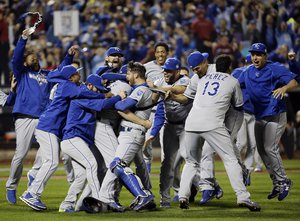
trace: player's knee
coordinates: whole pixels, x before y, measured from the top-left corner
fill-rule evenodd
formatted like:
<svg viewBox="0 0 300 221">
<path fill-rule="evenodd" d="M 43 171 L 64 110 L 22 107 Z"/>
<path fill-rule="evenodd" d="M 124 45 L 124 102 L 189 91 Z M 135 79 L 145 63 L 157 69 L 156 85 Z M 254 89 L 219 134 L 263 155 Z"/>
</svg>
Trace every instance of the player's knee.
<svg viewBox="0 0 300 221">
<path fill-rule="evenodd" d="M 118 176 L 119 173 L 123 173 L 125 167 L 127 167 L 127 164 L 118 157 L 117 157 L 115 158 L 114 158 L 110 165 L 110 170 Z"/>
</svg>

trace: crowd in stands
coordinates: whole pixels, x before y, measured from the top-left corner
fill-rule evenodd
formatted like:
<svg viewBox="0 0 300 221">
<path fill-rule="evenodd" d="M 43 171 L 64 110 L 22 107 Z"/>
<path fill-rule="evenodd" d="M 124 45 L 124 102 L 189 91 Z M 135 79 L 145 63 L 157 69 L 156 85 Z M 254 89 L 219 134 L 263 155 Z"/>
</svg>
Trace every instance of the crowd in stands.
<svg viewBox="0 0 300 221">
<path fill-rule="evenodd" d="M 38 27 L 30 42 L 31 47 L 39 52 L 42 67 L 46 69 L 56 67 L 62 59 L 68 47 L 77 43 L 82 47 L 80 58 L 86 76 L 93 72 L 104 63 L 104 51 L 111 46 L 121 47 L 125 55 L 125 62 L 132 60 L 139 61 L 143 63 L 154 59 L 153 46 L 160 39 L 168 42 L 172 51 L 171 55 L 180 59 L 185 65 L 187 54 L 194 50 L 210 53 L 210 63 L 218 54 L 228 54 L 234 57 L 235 67 L 239 66 L 252 43 L 261 42 L 267 45 L 270 60 L 287 63 L 287 52 L 293 49 L 299 56 L 300 42 L 300 0 L 294 0 L 239 0 L 185 0 L 181 1 L 171 0 L 66 0 L 57 1 L 53 0 L 11 0 L 7 2 L 3 0 L 0 3 L 0 45 L 1 57 L 0 61 L 1 85 L 8 85 L 8 74 L 11 69 L 10 59 L 16 43 L 22 30 L 27 26 L 32 26 L 36 18 L 32 16 L 22 17 L 26 12 L 38 12 L 43 15 L 43 21 Z M 58 10 L 64 11 L 73 10 L 79 10 L 80 32 L 79 36 L 54 36 L 53 13 Z"/>
</svg>

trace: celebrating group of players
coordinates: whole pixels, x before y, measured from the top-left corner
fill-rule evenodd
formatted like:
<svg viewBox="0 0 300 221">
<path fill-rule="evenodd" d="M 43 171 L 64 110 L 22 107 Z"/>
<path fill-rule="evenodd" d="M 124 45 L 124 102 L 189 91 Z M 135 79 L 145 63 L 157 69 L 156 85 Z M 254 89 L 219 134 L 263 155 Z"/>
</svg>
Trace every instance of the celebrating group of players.
<svg viewBox="0 0 300 221">
<path fill-rule="evenodd" d="M 256 144 L 250 145 L 248 153 L 253 157 L 255 145 L 270 175 L 273 187 L 267 199 L 278 197 L 280 201 L 288 196 L 292 182 L 286 175 L 277 146 L 286 124 L 286 111 L 283 98 L 285 93 L 297 86 L 296 75 L 278 63 L 268 62 L 265 44 L 260 43 L 252 44 L 248 61 L 251 65 L 232 71 L 232 58 L 226 55 L 220 55 L 215 60 L 215 64 L 208 64 L 208 54 L 195 51 L 188 56 L 187 63 L 194 74 L 191 79 L 183 73 L 186 69 L 177 58 L 168 58 L 169 47 L 166 43 L 160 42 L 155 45 L 155 60 L 144 64 L 132 61 L 122 67 L 122 51 L 116 47 L 111 47 L 106 51 L 105 64 L 94 73 L 88 76 L 84 84 L 80 82 L 80 66 L 72 59 L 78 51 L 78 46 L 72 46 L 58 68 L 52 71 L 40 69 L 38 58 L 36 54 L 25 49 L 28 39 L 32 33 L 26 28 L 17 44 L 12 61 L 13 73 L 17 83 L 11 84 L 17 91 L 1 97 L 3 105 L 14 105 L 13 113 L 16 133 L 16 151 L 11 164 L 10 175 L 6 185 L 7 201 L 12 204 L 16 203 L 16 190 L 22 174 L 22 162 L 28 152 L 34 135 L 40 146 L 33 167 L 28 174 L 29 182 L 27 190 L 19 197 L 25 204 L 37 211 L 46 210 L 46 206 L 40 199 L 47 182 L 58 167 L 60 150 L 74 170 L 74 177 L 66 197 L 59 207 L 59 212 L 71 212 L 83 210 L 90 212 L 98 212 L 108 210 L 124 213 L 125 209 L 119 202 L 119 195 L 122 185 L 135 196 L 129 208 L 136 211 L 156 208 L 150 178 L 152 154 L 151 143 L 160 132 L 162 155 L 160 175 L 160 207 L 169 208 L 171 200 L 178 201 L 181 209 L 188 209 L 195 193 L 201 190 L 202 194 L 201 204 L 205 204 L 214 197 L 221 199 L 223 192 L 214 176 L 214 152 L 218 154 L 223 162 L 239 206 L 246 207 L 251 211 L 260 211 L 260 205 L 252 201 L 246 187 L 250 182 L 251 167 L 245 166 L 240 156 L 241 143 L 250 136 L 240 131 L 241 126 L 246 127 L 251 138 L 255 137 Z M 133 161 L 136 167 L 135 174 L 129 166 Z M 170 192 L 173 186 L 176 193 L 172 200 Z M 180 175 L 180 164 L 186 162 Z"/>
</svg>

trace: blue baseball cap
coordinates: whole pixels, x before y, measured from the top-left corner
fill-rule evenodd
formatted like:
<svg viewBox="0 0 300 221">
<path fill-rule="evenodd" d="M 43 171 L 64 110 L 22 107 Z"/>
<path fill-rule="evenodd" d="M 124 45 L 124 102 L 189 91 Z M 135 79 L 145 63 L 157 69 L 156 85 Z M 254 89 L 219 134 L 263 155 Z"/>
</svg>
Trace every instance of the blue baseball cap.
<svg viewBox="0 0 300 221">
<path fill-rule="evenodd" d="M 103 86 L 102 83 L 102 78 L 100 76 L 93 74 L 92 74 L 88 76 L 86 82 L 91 84 L 97 88 L 99 90 L 107 92 L 109 90 Z"/>
<path fill-rule="evenodd" d="M 209 53 L 202 53 L 198 51 L 196 51 L 192 53 L 188 56 L 187 60 L 188 66 L 192 69 L 194 68 L 207 59 L 209 55 L 207 54 Z"/>
<path fill-rule="evenodd" d="M 181 64 L 179 60 L 176 58 L 168 58 L 165 62 L 163 66 L 161 67 L 165 70 L 171 70 L 171 71 L 175 70 L 179 70 L 181 68 Z"/>
<path fill-rule="evenodd" d="M 266 54 L 267 52 L 266 46 L 262 43 L 256 43 L 252 44 L 252 45 L 249 50 L 250 54 L 252 52 L 256 52 Z"/>
<path fill-rule="evenodd" d="M 252 63 L 251 56 L 251 55 L 252 54 L 248 53 L 245 58 L 245 63 Z"/>
<path fill-rule="evenodd" d="M 127 74 L 127 66 L 129 65 L 126 64 L 124 65 L 123 65 L 120 69 L 119 73 L 122 74 Z"/>
<path fill-rule="evenodd" d="M 111 47 L 106 51 L 105 55 L 106 57 L 109 56 L 114 55 L 118 55 L 122 57 L 124 56 L 124 55 L 121 49 L 117 47 Z"/>
<path fill-rule="evenodd" d="M 82 68 L 76 68 L 72 65 L 67 65 L 63 67 L 62 68 L 59 72 L 62 77 L 67 80 L 74 74 L 78 72 L 84 68 L 80 67 Z"/>
</svg>

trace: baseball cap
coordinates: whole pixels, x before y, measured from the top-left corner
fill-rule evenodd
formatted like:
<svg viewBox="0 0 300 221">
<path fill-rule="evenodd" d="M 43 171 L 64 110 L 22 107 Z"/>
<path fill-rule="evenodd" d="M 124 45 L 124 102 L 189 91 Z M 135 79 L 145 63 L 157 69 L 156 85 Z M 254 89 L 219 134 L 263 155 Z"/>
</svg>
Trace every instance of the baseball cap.
<svg viewBox="0 0 300 221">
<path fill-rule="evenodd" d="M 251 54 L 249 53 L 248 53 L 245 58 L 245 63 L 251 63 L 252 62 L 251 58 Z"/>
<path fill-rule="evenodd" d="M 68 80 L 72 75 L 79 71 L 83 69 L 81 66 L 81 68 L 77 68 L 77 69 L 72 65 L 65 65 L 67 66 L 61 67 L 63 68 L 59 71 L 61 76 L 66 79 Z"/>
<path fill-rule="evenodd" d="M 124 55 L 121 49 L 117 47 L 111 47 L 106 51 L 105 56 L 108 57 L 106 56 L 116 55 L 120 55 L 122 58 Z"/>
<path fill-rule="evenodd" d="M 165 62 L 163 66 L 161 67 L 165 70 L 179 70 L 181 68 L 181 64 L 179 60 L 176 58 L 168 58 Z"/>
<path fill-rule="evenodd" d="M 105 91 L 107 92 L 108 91 L 102 84 L 102 78 L 100 76 L 93 74 L 92 74 L 88 76 L 86 82 L 87 83 L 89 83 L 95 86 L 98 90 Z"/>
<path fill-rule="evenodd" d="M 188 64 L 191 69 L 195 68 L 197 66 L 208 58 L 208 53 L 202 53 L 198 51 L 196 51 L 192 53 L 188 56 L 187 61 Z"/>
<path fill-rule="evenodd" d="M 127 72 L 127 66 L 129 65 L 126 64 L 124 65 L 120 68 L 120 69 L 119 73 L 122 74 L 126 74 Z"/>
<path fill-rule="evenodd" d="M 252 52 L 256 52 L 266 54 L 267 52 L 266 46 L 262 43 L 256 43 L 252 44 L 252 45 L 249 50 L 250 54 Z"/>
</svg>

